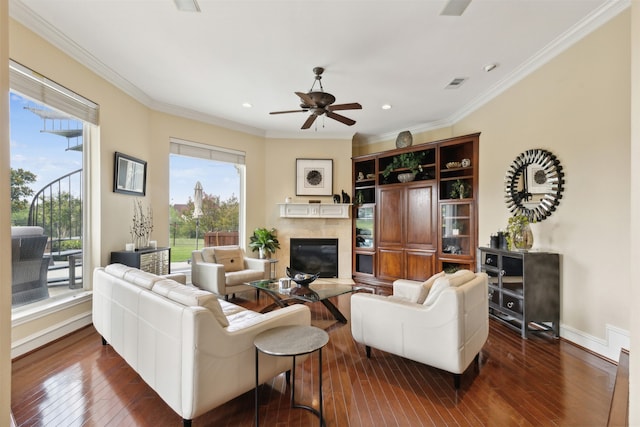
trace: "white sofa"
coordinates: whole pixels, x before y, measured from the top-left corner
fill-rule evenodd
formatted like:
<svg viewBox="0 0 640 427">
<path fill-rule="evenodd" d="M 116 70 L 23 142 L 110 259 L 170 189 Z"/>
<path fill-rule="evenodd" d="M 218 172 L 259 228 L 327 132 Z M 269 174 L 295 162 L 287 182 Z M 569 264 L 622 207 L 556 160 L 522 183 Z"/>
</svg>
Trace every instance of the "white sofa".
<svg viewBox="0 0 640 427">
<path fill-rule="evenodd" d="M 109 343 L 142 378 L 183 420 L 184 425 L 190 425 L 192 419 L 254 388 L 255 384 L 255 357 L 254 338 L 261 332 L 279 325 L 310 325 L 310 311 L 305 305 L 295 305 L 263 314 L 257 313 L 219 299 L 209 292 L 119 264 L 113 264 L 103 268 L 97 268 L 93 275 L 93 324 L 103 339 L 103 344 Z M 274 357 L 260 354 L 260 383 L 291 369 L 291 358 Z"/>
<path fill-rule="evenodd" d="M 366 346 L 367 357 L 370 357 L 372 347 L 453 373 L 455 387 L 459 388 L 461 375 L 478 356 L 488 337 L 488 276 L 484 273 L 474 273 L 467 270 L 462 270 L 451 275 L 440 274 L 423 283 L 404 280 L 393 282 L 394 294 L 388 297 L 363 293 L 354 294 L 351 298 L 351 329 L 354 340 Z"/>
<path fill-rule="evenodd" d="M 257 280 L 268 279 L 270 274 L 270 262 L 266 260 L 247 257 L 242 248 L 233 245 L 229 246 L 206 247 L 201 250 L 192 251 L 191 271 L 192 275 L 191 279 L 193 284 L 198 287 L 209 291 L 228 299 L 228 296 L 240 292 L 249 291 L 255 289 L 243 283 Z"/>
</svg>

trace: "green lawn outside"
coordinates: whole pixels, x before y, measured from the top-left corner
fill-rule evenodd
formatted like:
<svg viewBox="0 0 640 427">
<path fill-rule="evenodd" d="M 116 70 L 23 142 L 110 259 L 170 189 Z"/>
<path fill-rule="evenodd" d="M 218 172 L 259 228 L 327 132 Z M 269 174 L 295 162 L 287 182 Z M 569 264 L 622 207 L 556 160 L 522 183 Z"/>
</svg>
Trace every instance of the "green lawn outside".
<svg viewBox="0 0 640 427">
<path fill-rule="evenodd" d="M 196 238 L 176 238 L 174 243 L 174 239 L 171 239 L 170 243 L 171 245 L 171 262 L 182 262 L 186 261 L 190 259 L 192 251 L 196 249 Z M 198 239 L 198 247 L 199 249 L 203 248 L 204 244 L 204 239 Z"/>
</svg>

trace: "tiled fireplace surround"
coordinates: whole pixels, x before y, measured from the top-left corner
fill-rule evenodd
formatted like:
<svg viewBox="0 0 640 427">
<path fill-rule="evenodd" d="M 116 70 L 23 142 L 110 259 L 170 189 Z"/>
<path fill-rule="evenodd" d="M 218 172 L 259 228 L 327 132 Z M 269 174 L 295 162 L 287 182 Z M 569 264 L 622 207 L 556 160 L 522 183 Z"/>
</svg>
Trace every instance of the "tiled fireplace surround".
<svg viewBox="0 0 640 427">
<path fill-rule="evenodd" d="M 351 254 L 351 219 L 307 219 L 285 218 L 278 218 L 277 222 L 274 226 L 276 229 L 281 248 L 276 252 L 275 256 L 278 260 L 276 267 L 278 277 L 286 277 L 285 268 L 289 266 L 290 238 L 338 238 L 338 274 L 339 278 L 351 278 L 351 265 L 352 261 Z"/>
</svg>

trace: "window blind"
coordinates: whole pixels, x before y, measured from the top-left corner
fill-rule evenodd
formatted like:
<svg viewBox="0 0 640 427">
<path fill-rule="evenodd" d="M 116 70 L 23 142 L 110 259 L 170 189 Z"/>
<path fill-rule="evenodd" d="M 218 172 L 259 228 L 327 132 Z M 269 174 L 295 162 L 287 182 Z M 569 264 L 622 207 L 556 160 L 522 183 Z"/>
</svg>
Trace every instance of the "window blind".
<svg viewBox="0 0 640 427">
<path fill-rule="evenodd" d="M 16 62 L 10 60 L 9 66 L 10 70 L 9 76 L 11 89 L 35 100 L 43 103 L 62 112 L 94 125 L 98 125 L 99 115 L 99 109 L 98 105 L 70 90 L 50 80 L 38 73 Z"/>
<path fill-rule="evenodd" d="M 173 138 L 170 138 L 170 153 L 175 154 L 229 163 L 245 165 L 245 152 L 214 146 Z"/>
</svg>

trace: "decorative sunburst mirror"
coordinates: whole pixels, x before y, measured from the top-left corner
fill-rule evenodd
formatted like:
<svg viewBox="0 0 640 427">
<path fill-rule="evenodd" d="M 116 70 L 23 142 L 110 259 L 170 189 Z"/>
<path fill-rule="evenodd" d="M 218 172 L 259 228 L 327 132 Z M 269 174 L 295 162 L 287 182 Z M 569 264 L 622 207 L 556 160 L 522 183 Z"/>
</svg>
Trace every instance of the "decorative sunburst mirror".
<svg viewBox="0 0 640 427">
<path fill-rule="evenodd" d="M 505 201 L 510 212 L 514 215 L 524 215 L 531 221 L 539 222 L 550 216 L 559 204 L 564 188 L 564 174 L 559 161 L 551 152 L 543 149 L 530 149 L 517 156 L 507 171 L 505 179 Z"/>
</svg>

